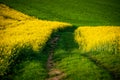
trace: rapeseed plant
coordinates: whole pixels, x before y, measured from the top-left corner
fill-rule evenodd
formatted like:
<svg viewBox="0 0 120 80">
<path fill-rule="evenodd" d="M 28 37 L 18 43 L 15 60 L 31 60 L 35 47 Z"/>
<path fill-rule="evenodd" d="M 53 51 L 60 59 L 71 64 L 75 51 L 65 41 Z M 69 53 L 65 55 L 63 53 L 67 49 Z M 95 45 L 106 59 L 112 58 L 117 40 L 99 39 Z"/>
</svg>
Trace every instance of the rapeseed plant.
<svg viewBox="0 0 120 80">
<path fill-rule="evenodd" d="M 79 48 L 83 51 L 87 52 L 91 50 L 104 50 L 102 49 L 112 51 L 113 49 L 113 47 L 119 50 L 120 46 L 120 35 L 119 30 L 120 32 L 120 27 L 118 26 L 99 26 L 97 27 L 79 27 L 75 32 L 75 39 L 78 44 L 79 44 Z M 118 46 L 115 46 L 116 45 Z"/>
<path fill-rule="evenodd" d="M 7 70 L 9 65 L 13 62 L 14 62 L 14 60 L 10 60 L 12 56 L 13 57 L 17 55 L 21 53 L 19 53 L 19 48 L 24 48 L 24 45 L 30 44 L 32 47 L 33 51 L 37 52 L 41 51 L 47 41 L 54 30 L 57 30 L 59 28 L 64 28 L 72 25 L 70 24 L 59 22 L 44 21 L 36 19 L 33 17 L 28 16 L 15 10 L 10 8 L 3 4 L 0 4 L 0 75 L 4 75 L 6 71 Z"/>
<path fill-rule="evenodd" d="M 96 27 L 79 27 L 75 32 L 75 39 L 78 44 L 82 54 L 86 55 L 88 57 L 92 60 L 95 61 L 96 64 L 101 66 L 102 67 L 103 67 L 109 72 L 113 74 L 115 75 L 113 76 L 116 80 L 120 78 L 119 75 L 120 77 L 120 67 L 119 69 L 120 63 L 120 53 L 119 55 L 120 51 L 120 35 L 119 30 L 120 32 L 120 27 L 118 26 L 100 26 Z"/>
</svg>

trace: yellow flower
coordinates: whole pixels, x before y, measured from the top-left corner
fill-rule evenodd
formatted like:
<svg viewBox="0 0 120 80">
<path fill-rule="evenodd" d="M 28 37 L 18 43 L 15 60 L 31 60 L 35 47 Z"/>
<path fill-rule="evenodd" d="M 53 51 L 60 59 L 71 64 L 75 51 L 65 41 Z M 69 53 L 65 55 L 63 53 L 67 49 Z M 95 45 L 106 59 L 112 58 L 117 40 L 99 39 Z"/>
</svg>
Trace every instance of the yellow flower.
<svg viewBox="0 0 120 80">
<path fill-rule="evenodd" d="M 79 27 L 75 32 L 75 39 L 78 44 L 79 44 L 81 50 L 82 49 L 84 51 L 96 50 L 102 48 L 104 44 L 105 45 L 107 44 L 108 46 L 120 43 L 120 42 L 118 42 L 120 40 L 120 33 L 119 35 L 120 27 L 118 26 L 103 26 L 89 27 L 85 26 L 87 27 Z M 108 50 L 110 48 L 109 46 Z M 116 42 L 114 41 L 118 41 Z"/>
<path fill-rule="evenodd" d="M 14 55 L 13 52 L 14 51 L 15 53 L 16 49 L 15 47 L 17 44 L 17 47 L 23 47 L 24 49 L 25 44 L 31 45 L 33 49 L 33 51 L 37 52 L 42 49 L 45 44 L 49 38 L 51 34 L 53 31 L 54 30 L 55 30 L 59 28 L 64 28 L 72 25 L 70 24 L 59 22 L 44 21 L 36 19 L 33 17 L 28 16 L 17 11 L 10 8 L 3 4 L 0 4 L 0 24 L 1 22 L 0 27 L 0 54 L 1 52 L 0 56 L 2 56 L 0 60 L 0 69 L 1 71 L 4 67 L 6 69 L 11 62 L 9 62 L 9 58 Z M 0 72 L 0 75 L 4 73 L 5 70 Z"/>
</svg>

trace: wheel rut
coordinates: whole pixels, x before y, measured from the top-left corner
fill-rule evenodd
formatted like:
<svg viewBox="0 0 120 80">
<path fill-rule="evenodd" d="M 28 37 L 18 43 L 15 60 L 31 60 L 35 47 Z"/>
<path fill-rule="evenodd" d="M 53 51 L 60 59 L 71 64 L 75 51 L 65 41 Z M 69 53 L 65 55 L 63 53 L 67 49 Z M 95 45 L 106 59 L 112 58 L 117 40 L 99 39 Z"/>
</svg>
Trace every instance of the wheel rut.
<svg viewBox="0 0 120 80">
<path fill-rule="evenodd" d="M 55 35 L 50 41 L 50 49 L 48 53 L 49 53 L 48 60 L 47 58 L 47 63 L 46 67 L 48 71 L 48 78 L 45 80 L 61 80 L 64 76 L 65 78 L 65 73 L 60 70 L 56 68 L 55 67 L 55 63 L 53 59 L 54 53 L 54 51 L 57 45 L 57 43 L 60 37 L 60 35 Z"/>
</svg>

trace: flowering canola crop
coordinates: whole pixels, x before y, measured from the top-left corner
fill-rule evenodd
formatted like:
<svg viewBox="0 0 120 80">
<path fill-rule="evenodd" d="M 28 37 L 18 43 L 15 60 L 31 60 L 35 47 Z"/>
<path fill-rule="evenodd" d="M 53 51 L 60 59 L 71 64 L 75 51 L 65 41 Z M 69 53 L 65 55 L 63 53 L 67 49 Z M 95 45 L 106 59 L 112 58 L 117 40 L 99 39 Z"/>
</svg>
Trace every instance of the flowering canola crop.
<svg viewBox="0 0 120 80">
<path fill-rule="evenodd" d="M 0 4 L 0 75 L 4 75 L 9 65 L 15 60 L 11 60 L 10 61 L 11 57 L 15 56 L 19 48 L 24 48 L 24 46 L 28 44 L 31 45 L 33 50 L 37 52 L 38 52 L 42 49 L 49 38 L 53 30 L 57 30 L 59 28 L 64 28 L 70 26 L 71 26 L 71 24 L 59 22 L 44 21 L 36 19 L 36 18 L 28 16 L 22 13 L 10 8 L 7 6 L 3 4 Z M 17 44 L 17 48 L 16 46 Z"/>
<path fill-rule="evenodd" d="M 76 29 L 75 34 L 75 41 L 79 44 L 79 48 L 83 51 L 87 52 L 91 50 L 105 50 L 112 51 L 113 49 L 117 51 L 119 51 L 120 49 L 120 27 L 118 26 L 101 26 L 93 27 L 89 27 L 85 26 L 87 27 L 78 27 L 80 28 Z"/>
</svg>

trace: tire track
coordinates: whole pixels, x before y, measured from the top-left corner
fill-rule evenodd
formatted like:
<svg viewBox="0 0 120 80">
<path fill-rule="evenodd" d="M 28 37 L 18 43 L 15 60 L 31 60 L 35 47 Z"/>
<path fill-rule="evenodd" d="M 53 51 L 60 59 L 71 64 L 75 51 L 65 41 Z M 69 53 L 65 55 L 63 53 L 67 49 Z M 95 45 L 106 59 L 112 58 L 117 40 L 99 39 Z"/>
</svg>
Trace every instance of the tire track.
<svg viewBox="0 0 120 80">
<path fill-rule="evenodd" d="M 50 49 L 48 53 L 49 53 L 49 54 L 46 67 L 47 67 L 48 73 L 48 78 L 45 80 L 61 80 L 65 75 L 65 73 L 60 70 L 55 68 L 55 64 L 53 60 L 54 50 L 57 44 L 58 39 L 59 41 L 60 36 L 58 35 L 54 36 L 50 41 Z"/>
</svg>

